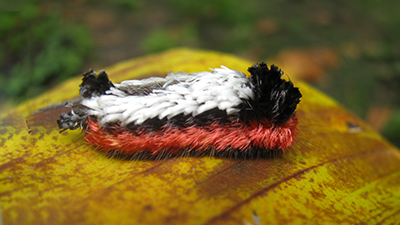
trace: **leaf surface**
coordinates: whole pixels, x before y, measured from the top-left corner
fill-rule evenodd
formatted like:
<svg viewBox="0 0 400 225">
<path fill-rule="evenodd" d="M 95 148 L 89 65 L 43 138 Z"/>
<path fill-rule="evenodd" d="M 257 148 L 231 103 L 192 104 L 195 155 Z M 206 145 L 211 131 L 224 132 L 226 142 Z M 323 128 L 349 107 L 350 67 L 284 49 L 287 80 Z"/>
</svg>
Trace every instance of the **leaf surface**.
<svg viewBox="0 0 400 225">
<path fill-rule="evenodd" d="M 59 134 L 56 122 L 61 112 L 70 111 L 63 106 L 64 102 L 78 97 L 80 77 L 76 77 L 48 92 L 19 106 L 1 117 L 0 128 L 0 201 L 4 224 L 309 224 L 353 224 L 357 223 L 374 224 L 387 224 L 399 222 L 400 215 L 400 152 L 364 123 L 328 97 L 304 83 L 293 79 L 294 85 L 300 87 L 303 97 L 298 108 L 299 132 L 296 142 L 285 154 L 274 154 L 270 158 L 246 159 L 203 157 L 185 157 L 151 161 L 133 161 L 108 158 L 91 146 L 86 144 L 81 131 L 69 131 Z M 215 52 L 186 49 L 177 49 L 160 54 L 126 61 L 106 69 L 112 81 L 116 83 L 128 79 L 155 76 L 163 76 L 170 71 L 199 72 L 223 65 L 244 72 L 253 63 L 233 56 Z"/>
</svg>

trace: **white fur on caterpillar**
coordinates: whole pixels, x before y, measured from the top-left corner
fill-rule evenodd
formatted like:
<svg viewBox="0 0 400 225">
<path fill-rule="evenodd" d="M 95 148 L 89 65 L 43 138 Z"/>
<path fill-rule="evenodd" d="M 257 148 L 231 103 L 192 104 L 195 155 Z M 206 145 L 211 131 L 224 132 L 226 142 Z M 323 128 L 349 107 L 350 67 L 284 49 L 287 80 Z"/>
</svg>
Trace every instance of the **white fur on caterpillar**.
<svg viewBox="0 0 400 225">
<path fill-rule="evenodd" d="M 165 118 L 170 119 L 180 114 L 195 116 L 214 108 L 224 111 L 229 115 L 235 114 L 240 111 L 239 105 L 244 101 L 253 98 L 253 92 L 249 86 L 247 77 L 241 72 L 222 66 L 221 68 L 215 69 L 210 72 L 202 72 L 189 74 L 181 72 L 175 73 L 170 72 L 166 78 L 152 78 L 141 80 L 130 80 L 124 81 L 112 87 L 103 95 L 83 99 L 81 104 L 89 109 L 87 115 L 92 116 L 96 116 L 100 125 L 116 122 L 121 122 L 122 126 L 132 123 L 139 125 L 145 121 L 154 118 L 163 119 Z M 119 89 L 132 89 L 143 86 L 158 86 L 160 87 L 153 89 L 151 93 L 143 96 L 137 95 L 130 95 Z"/>
</svg>

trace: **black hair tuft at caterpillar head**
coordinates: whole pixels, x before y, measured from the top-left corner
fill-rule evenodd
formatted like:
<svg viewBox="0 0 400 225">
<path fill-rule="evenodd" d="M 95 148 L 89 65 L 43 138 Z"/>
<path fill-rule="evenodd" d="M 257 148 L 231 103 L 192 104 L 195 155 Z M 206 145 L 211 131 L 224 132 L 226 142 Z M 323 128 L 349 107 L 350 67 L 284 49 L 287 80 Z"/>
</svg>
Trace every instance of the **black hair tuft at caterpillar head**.
<svg viewBox="0 0 400 225">
<path fill-rule="evenodd" d="M 294 87 L 292 82 L 282 79 L 283 72 L 275 65 L 271 65 L 270 70 L 265 62 L 261 62 L 254 65 L 247 70 L 251 73 L 250 80 L 250 85 L 254 92 L 254 99 L 250 103 L 253 108 L 257 118 L 265 118 L 277 124 L 286 122 L 294 113 L 302 95 L 297 87 Z"/>
<path fill-rule="evenodd" d="M 101 71 L 98 75 L 91 69 L 82 75 L 84 76 L 84 77 L 80 86 L 80 95 L 85 98 L 89 98 L 95 96 L 99 96 L 103 94 L 112 87 L 114 87 L 113 83 L 109 80 L 107 73 L 105 71 Z"/>
</svg>

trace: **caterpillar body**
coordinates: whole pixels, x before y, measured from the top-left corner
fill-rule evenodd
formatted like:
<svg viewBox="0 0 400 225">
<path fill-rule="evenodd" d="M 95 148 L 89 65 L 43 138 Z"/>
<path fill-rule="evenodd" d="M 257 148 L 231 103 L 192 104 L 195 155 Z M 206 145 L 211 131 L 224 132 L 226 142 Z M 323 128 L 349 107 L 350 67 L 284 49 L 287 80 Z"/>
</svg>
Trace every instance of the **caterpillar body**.
<svg viewBox="0 0 400 225">
<path fill-rule="evenodd" d="M 249 155 L 256 153 L 278 150 L 284 151 L 292 144 L 297 131 L 298 120 L 296 114 L 296 108 L 302 96 L 298 88 L 294 87 L 292 82 L 282 79 L 283 72 L 274 65 L 268 67 L 263 61 L 248 68 L 250 75 L 248 78 L 244 73 L 222 66 L 209 72 L 187 73 L 182 72 L 174 73 L 170 72 L 165 78 L 156 77 L 140 80 L 128 80 L 116 85 L 110 81 L 106 72 L 102 71 L 97 75 L 92 69 L 84 74 L 80 88 L 80 94 L 82 98 L 77 106 L 69 113 L 62 113 L 57 123 L 61 130 L 81 128 L 85 133 L 85 138 L 89 143 L 97 146 L 105 152 L 116 152 L 126 155 L 132 155 L 139 154 L 149 156 L 165 155 L 170 156 L 188 153 L 200 154 L 205 153 L 219 153 L 224 155 L 237 154 Z"/>
</svg>

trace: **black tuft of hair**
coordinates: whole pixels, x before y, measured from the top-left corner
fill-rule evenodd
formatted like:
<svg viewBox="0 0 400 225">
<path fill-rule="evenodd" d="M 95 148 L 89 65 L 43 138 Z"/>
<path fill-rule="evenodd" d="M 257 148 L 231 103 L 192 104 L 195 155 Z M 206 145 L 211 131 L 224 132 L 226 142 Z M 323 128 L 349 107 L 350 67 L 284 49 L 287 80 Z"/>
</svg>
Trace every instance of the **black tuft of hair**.
<svg viewBox="0 0 400 225">
<path fill-rule="evenodd" d="M 281 78 L 283 73 L 277 66 L 273 65 L 269 68 L 265 62 L 260 62 L 252 66 L 247 70 L 251 73 L 250 80 L 250 86 L 254 93 L 254 99 L 249 102 L 252 109 L 250 112 L 258 119 L 265 118 L 276 124 L 281 124 L 287 121 L 294 113 L 302 95 L 297 87 L 294 87 L 292 81 L 287 81 Z"/>
<path fill-rule="evenodd" d="M 105 71 L 101 71 L 98 75 L 91 69 L 82 75 L 85 77 L 83 77 L 82 82 L 80 86 L 80 95 L 84 98 L 88 98 L 96 96 L 99 96 L 103 94 L 112 87 L 114 87 L 113 83 L 109 80 L 107 73 Z"/>
</svg>

